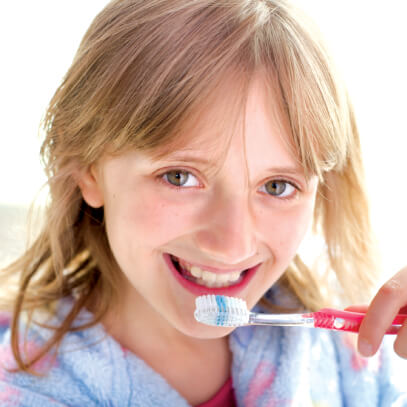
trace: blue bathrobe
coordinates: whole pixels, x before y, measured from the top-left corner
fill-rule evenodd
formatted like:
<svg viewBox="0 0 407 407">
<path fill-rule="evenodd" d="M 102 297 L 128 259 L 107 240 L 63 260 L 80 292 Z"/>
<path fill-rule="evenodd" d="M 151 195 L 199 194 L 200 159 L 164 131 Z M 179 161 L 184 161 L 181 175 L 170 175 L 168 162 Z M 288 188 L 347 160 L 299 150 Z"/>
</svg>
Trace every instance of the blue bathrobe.
<svg viewBox="0 0 407 407">
<path fill-rule="evenodd" d="M 368 359 L 360 358 L 355 349 L 355 335 L 319 329 L 292 327 L 239 327 L 228 337 L 233 357 L 231 373 L 238 406 L 319 407 L 340 407 L 407 406 L 407 361 L 397 357 L 392 348 L 393 338 L 387 338 L 377 355 Z M 105 406 L 176 407 L 188 407 L 186 400 L 159 375 L 142 360 L 124 348 L 104 331 L 100 324 L 85 330 L 66 334 L 55 358 L 48 356 L 37 362 L 35 370 L 46 374 L 41 378 L 24 373 L 10 373 L 5 368 L 15 366 L 10 349 L 9 317 L 1 314 L 0 319 L 0 373 L 0 406 L 49 407 L 54 406 L 87 407 Z M 33 328 L 29 333 L 26 354 L 33 354 L 51 333 L 44 328 Z M 72 307 L 72 300 L 64 300 L 61 304 L 58 319 Z M 84 310 L 76 322 L 81 323 L 92 316 Z"/>
</svg>

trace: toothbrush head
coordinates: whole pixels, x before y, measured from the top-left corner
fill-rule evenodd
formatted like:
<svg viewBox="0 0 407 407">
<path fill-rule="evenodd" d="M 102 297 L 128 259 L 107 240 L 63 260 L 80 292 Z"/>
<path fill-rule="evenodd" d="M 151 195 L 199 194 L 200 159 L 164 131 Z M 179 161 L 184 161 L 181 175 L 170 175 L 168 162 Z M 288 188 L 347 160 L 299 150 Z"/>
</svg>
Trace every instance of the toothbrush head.
<svg viewBox="0 0 407 407">
<path fill-rule="evenodd" d="M 194 313 L 194 316 L 197 321 L 207 325 L 226 327 L 236 327 L 248 324 L 250 314 L 245 301 L 239 298 L 217 295 L 204 295 L 196 298 L 196 309 Z"/>
</svg>

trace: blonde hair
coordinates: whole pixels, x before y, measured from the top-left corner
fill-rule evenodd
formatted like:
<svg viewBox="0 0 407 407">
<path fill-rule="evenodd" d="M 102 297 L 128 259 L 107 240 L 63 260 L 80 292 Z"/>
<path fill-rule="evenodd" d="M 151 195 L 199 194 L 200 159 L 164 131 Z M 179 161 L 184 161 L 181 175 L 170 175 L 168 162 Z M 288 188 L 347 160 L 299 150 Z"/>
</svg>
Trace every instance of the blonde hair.
<svg viewBox="0 0 407 407">
<path fill-rule="evenodd" d="M 371 237 L 358 135 L 353 112 L 344 87 L 338 78 L 318 34 L 304 16 L 285 0 L 115 0 L 108 4 L 94 20 L 84 37 L 71 66 L 51 101 L 43 122 L 45 138 L 41 151 L 49 181 L 50 198 L 43 227 L 37 238 L 24 254 L 2 272 L 1 281 L 8 282 L 18 274 L 16 290 L 1 303 L 3 308 L 13 309 L 12 348 L 19 368 L 26 371 L 47 352 L 58 345 L 80 311 L 93 299 L 94 321 L 77 329 L 97 323 L 117 296 L 118 267 L 110 250 L 104 227 L 103 210 L 90 207 L 83 200 L 75 178 L 77 171 L 88 167 L 107 151 L 114 154 L 133 147 L 156 154 L 164 154 L 182 145 L 180 131 L 207 100 L 226 75 L 237 71 L 239 92 L 243 95 L 255 71 L 262 69 L 281 93 L 281 104 L 291 126 L 292 142 L 299 160 L 308 174 L 317 174 L 321 180 L 315 210 L 315 229 L 325 237 L 328 269 L 324 275 L 316 274 L 296 256 L 283 279 L 307 308 L 315 309 L 327 303 L 327 298 L 340 296 L 349 301 L 359 301 L 373 281 Z M 20 352 L 18 323 L 22 313 L 28 311 L 29 321 L 35 310 L 50 310 L 62 297 L 73 296 L 75 305 L 39 354 L 30 360 L 24 360 Z M 332 285 L 331 275 L 336 275 L 337 284 Z"/>
</svg>

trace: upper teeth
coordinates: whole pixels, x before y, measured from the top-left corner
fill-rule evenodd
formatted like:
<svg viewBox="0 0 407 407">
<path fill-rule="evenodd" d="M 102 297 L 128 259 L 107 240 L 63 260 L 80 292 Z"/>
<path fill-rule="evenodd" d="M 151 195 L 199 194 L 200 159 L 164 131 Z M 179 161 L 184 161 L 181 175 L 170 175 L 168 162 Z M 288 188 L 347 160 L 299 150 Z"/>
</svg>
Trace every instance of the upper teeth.
<svg viewBox="0 0 407 407">
<path fill-rule="evenodd" d="M 197 266 L 192 266 L 182 261 L 180 261 L 181 266 L 186 269 L 190 271 L 190 272 L 195 278 L 199 278 L 209 283 L 219 283 L 224 284 L 230 282 L 234 282 L 238 280 L 241 276 L 241 272 L 216 273 L 211 272 L 207 270 L 203 270 Z"/>
</svg>

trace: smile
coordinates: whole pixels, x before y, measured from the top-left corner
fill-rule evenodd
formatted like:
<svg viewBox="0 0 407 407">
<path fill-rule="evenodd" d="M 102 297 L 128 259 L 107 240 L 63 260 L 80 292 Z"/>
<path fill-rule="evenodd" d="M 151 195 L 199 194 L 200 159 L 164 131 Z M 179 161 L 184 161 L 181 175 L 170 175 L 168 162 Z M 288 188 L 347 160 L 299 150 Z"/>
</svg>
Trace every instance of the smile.
<svg viewBox="0 0 407 407">
<path fill-rule="evenodd" d="M 197 295 L 212 293 L 235 295 L 245 287 L 251 279 L 258 268 L 260 264 L 248 269 L 240 270 L 220 270 L 209 270 L 201 266 L 194 265 L 178 257 L 168 254 L 164 254 L 165 261 L 176 278 L 181 284 L 185 288 Z"/>
<path fill-rule="evenodd" d="M 210 288 L 217 287 L 215 288 L 230 286 L 239 283 L 248 269 L 240 271 L 217 273 L 204 269 L 202 269 L 196 265 L 192 265 L 181 259 L 174 256 L 170 256 L 172 261 L 177 270 L 183 277 L 200 285 L 203 285 Z"/>
</svg>

